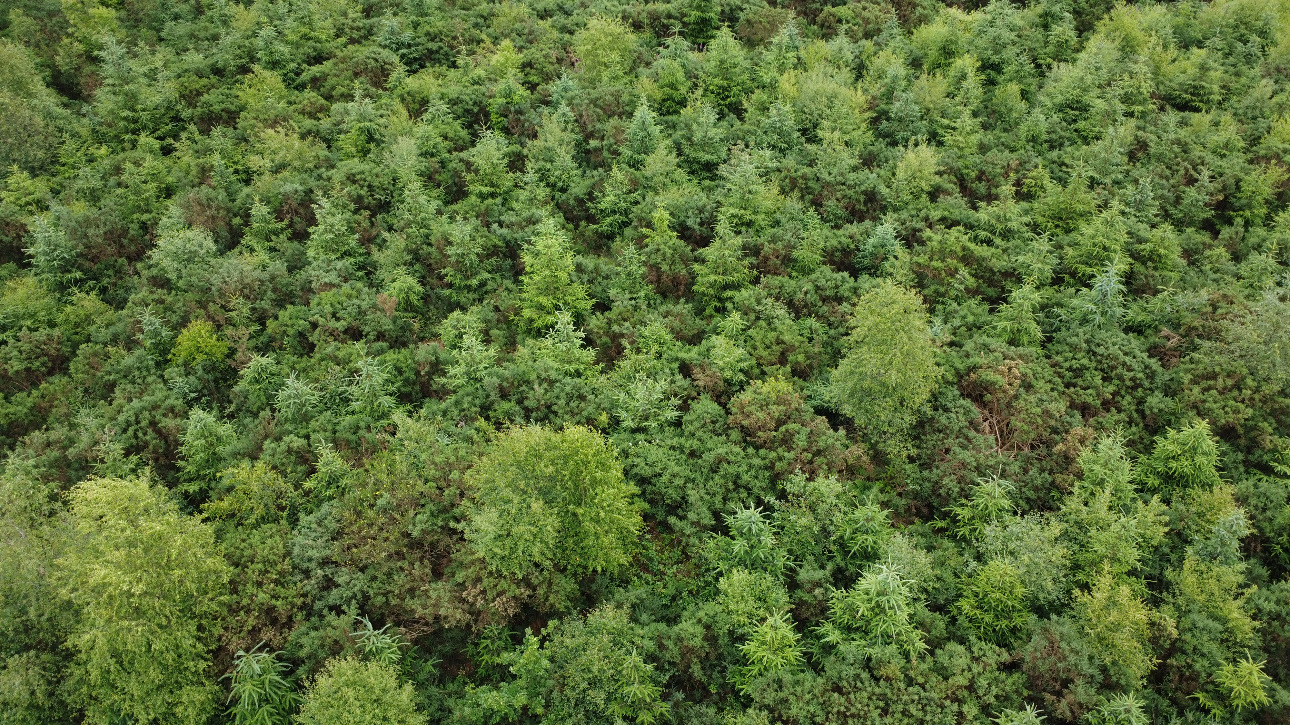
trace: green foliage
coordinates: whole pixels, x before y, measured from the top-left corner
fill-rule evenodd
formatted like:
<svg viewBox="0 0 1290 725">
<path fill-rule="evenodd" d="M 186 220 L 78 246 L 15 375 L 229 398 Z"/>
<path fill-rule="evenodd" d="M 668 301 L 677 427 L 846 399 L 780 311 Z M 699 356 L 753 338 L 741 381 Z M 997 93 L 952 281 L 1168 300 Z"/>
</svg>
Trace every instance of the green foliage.
<svg viewBox="0 0 1290 725">
<path fill-rule="evenodd" d="M 1265 691 L 1269 680 L 1263 669 L 1264 662 L 1254 662 L 1247 651 L 1245 659 L 1223 665 L 1216 674 L 1216 680 L 1225 691 L 1228 700 L 1238 713 L 1249 707 L 1257 708 L 1269 704 L 1271 700 Z"/>
<path fill-rule="evenodd" d="M 871 503 L 858 506 L 843 514 L 841 521 L 841 538 L 849 555 L 863 561 L 874 559 L 885 550 L 892 537 L 890 522 L 891 512 Z"/>
<path fill-rule="evenodd" d="M 670 707 L 662 699 L 659 675 L 640 653 L 642 638 L 640 630 L 619 607 L 603 606 L 585 616 L 552 621 L 542 641 L 530 633 L 519 648 L 507 657 L 516 679 L 496 689 L 481 689 L 472 708 L 458 712 L 459 716 L 488 721 L 501 717 L 511 717 L 525 707 L 543 723 L 582 723 L 588 725 L 604 725 L 632 721 L 645 725 L 666 718 Z"/>
<path fill-rule="evenodd" d="M 1136 493 L 1132 481 L 1135 471 L 1119 436 L 1105 436 L 1085 450 L 1078 459 L 1084 475 L 1064 502 L 1060 516 L 1072 551 L 1073 567 L 1078 577 L 1087 582 L 1104 575 L 1104 568 L 1123 574 L 1137 569 L 1162 541 L 1166 530 L 1162 506 L 1156 498 L 1143 502 Z"/>
<path fill-rule="evenodd" d="M 4 79 L 0 84 L 0 134 L 0 168 L 7 169 L 39 170 L 55 160 L 59 148 L 58 138 L 66 131 L 70 117 L 61 106 L 57 97 L 47 86 L 32 54 L 24 46 L 7 41 L 0 42 L 0 76 Z"/>
<path fill-rule="evenodd" d="M 940 377 L 925 307 L 917 295 L 909 290 L 884 282 L 857 300 L 852 323 L 853 328 L 847 343 L 850 351 L 833 373 L 833 391 L 843 411 L 853 418 L 860 427 L 875 434 L 897 433 L 910 424 L 917 411 L 929 398 Z"/>
<path fill-rule="evenodd" d="M 701 260 L 694 265 L 694 293 L 706 303 L 709 312 L 723 309 L 726 303 L 752 280 L 753 274 L 749 268 L 743 252 L 743 241 L 727 226 L 720 226 L 717 231 L 716 237 L 710 245 L 700 250 L 698 254 Z"/>
<path fill-rule="evenodd" d="M 716 543 L 720 568 L 724 571 L 739 569 L 766 573 L 776 578 L 782 574 L 787 562 L 777 543 L 775 526 L 759 507 L 737 508 L 734 513 L 726 515 L 724 519 L 730 533 L 729 537 L 720 539 Z"/>
<path fill-rule="evenodd" d="M 656 124 L 654 115 L 643 99 L 635 111 L 627 131 L 626 143 L 623 149 L 621 158 L 630 166 L 638 169 L 653 152 L 659 147 L 661 131 Z"/>
<path fill-rule="evenodd" d="M 654 668 L 643 660 L 634 648 L 624 666 L 618 682 L 618 694 L 609 708 L 609 714 L 626 721 L 631 720 L 640 725 L 649 725 L 659 721 L 666 716 L 669 710 L 668 705 L 661 700 L 662 688 L 655 683 Z"/>
<path fill-rule="evenodd" d="M 979 545 L 982 554 L 991 560 L 1005 562 L 1018 574 L 1027 598 L 1033 607 L 1051 612 L 1067 600 L 1068 594 L 1071 552 L 1062 539 L 1063 530 L 1060 523 L 1044 517 L 1030 515 L 1024 517 L 1010 518 L 988 526 L 983 530 Z"/>
<path fill-rule="evenodd" d="M 1079 279 L 1093 279 L 1105 274 L 1111 269 L 1116 276 L 1122 276 L 1127 266 L 1125 251 L 1128 239 L 1127 229 L 1119 208 L 1112 206 L 1082 227 L 1075 235 L 1074 243 L 1065 251 L 1066 262 Z"/>
<path fill-rule="evenodd" d="M 892 183 L 893 200 L 896 205 L 907 208 L 918 208 L 926 204 L 928 195 L 936 184 L 939 159 L 936 149 L 924 144 L 912 145 L 905 149 L 895 168 Z"/>
<path fill-rule="evenodd" d="M 490 130 L 482 132 L 477 143 L 465 155 L 470 163 L 471 170 L 468 177 L 467 188 L 474 197 L 489 199 L 502 196 L 510 192 L 515 184 L 515 180 L 508 167 L 511 150 L 506 138 Z"/>
<path fill-rule="evenodd" d="M 685 5 L 684 30 L 686 39 L 697 44 L 703 44 L 709 42 L 719 25 L 719 9 L 717 3 L 707 0 L 691 0 Z"/>
<path fill-rule="evenodd" d="M 52 322 L 58 310 L 57 300 L 33 278 L 24 276 L 11 279 L 6 282 L 0 296 L 0 323 L 6 331 L 44 327 Z"/>
<path fill-rule="evenodd" d="M 1107 699 L 1085 717 L 1085 721 L 1093 725 L 1146 725 L 1149 721 L 1143 707 L 1143 703 L 1132 693 L 1123 693 Z"/>
<path fill-rule="evenodd" d="M 1116 4 L 1106 0 L 968 3 L 864 1 L 804 4 L 686 0 L 659 4 L 286 0 L 195 5 L 144 0 L 14 0 L 0 17 L 0 723 L 287 721 L 307 691 L 306 722 L 878 724 L 1289 721 L 1290 561 L 1290 174 L 1290 5 L 1284 0 Z"/>
<path fill-rule="evenodd" d="M 71 494 L 71 518 L 79 542 L 58 561 L 54 574 L 60 591 L 77 614 L 66 645 L 74 652 L 75 699 L 84 709 L 87 722 L 107 723 L 123 717 L 141 723 L 166 722 L 202 723 L 211 715 L 215 706 L 215 687 L 205 678 L 229 573 L 208 526 L 180 512 L 168 493 L 143 478 L 126 479 L 94 479 L 78 486 Z"/>
<path fill-rule="evenodd" d="M 72 286 L 84 276 L 76 267 L 77 249 L 67 236 L 66 232 L 48 215 L 40 215 L 31 221 L 27 239 L 31 245 L 23 250 L 30 258 L 33 275 L 53 289 L 62 290 Z"/>
<path fill-rule="evenodd" d="M 190 367 L 206 362 L 220 363 L 225 360 L 229 352 L 229 344 L 219 337 L 213 324 L 205 320 L 198 319 L 191 322 L 178 334 L 171 352 L 171 360 L 180 366 Z"/>
<path fill-rule="evenodd" d="M 736 628 L 742 631 L 749 631 L 771 616 L 788 608 L 787 593 L 775 575 L 764 571 L 752 571 L 740 568 L 735 568 L 724 574 L 718 582 L 718 604 Z"/>
<path fill-rule="evenodd" d="M 532 330 L 544 330 L 556 322 L 558 312 L 566 312 L 575 317 L 585 314 L 593 304 L 584 287 L 575 280 L 574 256 L 566 236 L 550 221 L 540 225 L 522 255 L 525 271 L 521 279 L 521 319 L 526 327 Z"/>
<path fill-rule="evenodd" d="M 345 657 L 331 660 L 310 684 L 305 694 L 296 720 L 303 725 L 422 725 L 428 721 L 418 710 L 412 684 L 400 681 L 397 671 L 388 665 Z"/>
<path fill-rule="evenodd" d="M 1038 725 L 1046 719 L 1046 716 L 1042 715 L 1040 710 L 1032 704 L 1027 704 L 1023 710 L 1003 709 L 993 721 L 999 725 Z"/>
<path fill-rule="evenodd" d="M 249 222 L 242 243 L 258 254 L 267 256 L 283 245 L 285 233 L 285 224 L 274 217 L 272 211 L 258 197 L 253 201 L 249 214 Z"/>
<path fill-rule="evenodd" d="M 1214 673 L 1236 658 L 1238 652 L 1249 653 L 1246 649 L 1255 642 L 1255 623 L 1248 612 L 1246 603 L 1250 592 L 1245 586 L 1240 567 L 1200 560 L 1187 555 L 1180 569 L 1169 573 L 1173 586 L 1167 598 L 1167 611 L 1177 622 L 1177 649 L 1184 653 L 1204 671 Z M 1213 692 L 1196 692 L 1196 698 L 1215 702 Z"/>
<path fill-rule="evenodd" d="M 728 27 L 721 27 L 707 46 L 703 58 L 703 72 L 701 79 L 704 95 L 720 111 L 737 114 L 750 87 L 751 71 L 743 48 Z"/>
<path fill-rule="evenodd" d="M 1152 652 L 1152 637 L 1156 616 L 1125 581 L 1116 578 L 1109 570 L 1105 570 L 1093 581 L 1089 590 L 1076 592 L 1073 611 L 1075 619 L 1092 645 L 1094 652 L 1117 683 L 1128 689 L 1136 689 L 1157 664 Z"/>
<path fill-rule="evenodd" d="M 813 477 L 825 471 L 840 473 L 858 469 L 866 460 L 863 448 L 857 445 L 849 445 L 844 436 L 830 427 L 827 420 L 813 412 L 790 382 L 782 378 L 755 381 L 730 401 L 731 423 L 738 426 L 772 460 L 776 472 L 782 475 L 800 474 Z"/>
<path fill-rule="evenodd" d="M 1005 341 L 1024 347 L 1033 347 L 1039 344 L 1044 336 L 1036 317 L 1041 300 L 1040 294 L 1033 284 L 1028 283 L 1013 290 L 1008 296 L 1007 302 L 999 307 L 996 313 L 996 329 Z"/>
<path fill-rule="evenodd" d="M 974 539 L 979 538 L 988 526 L 1005 517 L 1014 513 L 1015 507 L 1011 500 L 1011 496 L 1015 491 L 1015 485 L 996 476 L 980 479 L 972 490 L 971 498 L 965 499 L 960 505 L 949 508 L 959 522 L 955 532 L 958 537 Z"/>
<path fill-rule="evenodd" d="M 1145 473 L 1152 488 L 1170 493 L 1201 488 L 1208 489 L 1221 483 L 1217 469 L 1219 458 L 1218 450 L 1207 423 L 1203 421 L 1197 421 L 1188 427 L 1178 430 L 1170 429 L 1162 436 L 1157 438 L 1151 454 L 1145 461 Z"/>
<path fill-rule="evenodd" d="M 384 666 L 396 669 L 402 659 L 401 640 L 398 635 L 386 631 L 390 625 L 386 625 L 379 629 L 374 629 L 369 619 L 365 617 L 358 617 L 355 621 L 360 626 L 354 636 L 357 642 L 359 650 L 365 658 Z"/>
<path fill-rule="evenodd" d="M 320 399 L 320 394 L 309 382 L 299 379 L 293 371 L 283 382 L 274 399 L 274 407 L 286 420 L 298 422 L 306 419 L 318 404 Z"/>
<path fill-rule="evenodd" d="M 833 591 L 829 601 L 830 617 L 820 628 L 821 639 L 830 644 L 856 646 L 870 656 L 879 656 L 889 649 L 909 658 L 915 658 L 927 648 L 923 634 L 914 623 L 912 610 L 915 605 L 911 590 L 913 582 L 903 577 L 899 570 L 886 564 L 876 564 L 868 570 L 852 588 Z"/>
<path fill-rule="evenodd" d="M 199 290 L 208 282 L 218 250 L 210 232 L 204 229 L 178 228 L 167 232 L 158 239 L 156 245 L 149 255 L 150 260 L 167 281 L 179 289 L 184 291 Z"/>
<path fill-rule="evenodd" d="M 311 228 L 305 247 L 310 262 L 317 264 L 342 260 L 357 255 L 359 251 L 358 238 L 353 229 L 353 216 L 352 205 L 346 200 L 336 196 L 321 198 L 314 208 L 314 213 L 317 223 Z"/>
<path fill-rule="evenodd" d="M 642 522 L 633 500 L 635 489 L 625 481 L 619 457 L 610 443 L 592 429 L 577 427 L 554 431 L 538 427 L 523 427 L 504 432 L 471 471 L 468 481 L 472 496 L 465 532 L 467 539 L 492 570 L 519 578 L 559 570 L 578 575 L 594 572 L 614 572 L 626 565 Z"/>
<path fill-rule="evenodd" d="M 300 698 L 284 675 L 290 667 L 276 658 L 282 654 L 259 650 L 258 646 L 249 652 L 239 650 L 234 657 L 233 671 L 227 676 L 230 681 L 229 708 L 226 714 L 232 717 L 233 725 L 285 725 L 290 722 L 292 712 Z"/>
<path fill-rule="evenodd" d="M 1001 645 L 1006 645 L 1021 632 L 1029 617 L 1029 612 L 1026 606 L 1027 593 L 1019 572 L 1010 564 L 1004 561 L 991 560 L 965 579 L 962 586 L 962 593 L 955 607 L 959 619 L 968 630 L 985 639 Z"/>
<path fill-rule="evenodd" d="M 212 484 L 227 463 L 229 447 L 234 443 L 236 433 L 232 425 L 219 420 L 209 412 L 198 408 L 191 412 L 182 437 L 180 468 L 187 479 L 197 487 L 204 488 Z"/>
<path fill-rule="evenodd" d="M 589 19 L 585 27 L 572 37 L 572 48 L 580 62 L 580 69 L 591 85 L 617 81 L 626 73 L 632 63 L 635 50 L 635 37 L 627 26 L 615 18 L 596 16 Z"/>
<path fill-rule="evenodd" d="M 780 611 L 772 614 L 754 628 L 747 642 L 739 647 L 747 663 L 735 673 L 735 679 L 740 689 L 747 691 L 755 679 L 767 675 L 793 670 L 803 665 L 804 657 L 800 644 L 800 636 L 787 612 Z"/>
<path fill-rule="evenodd" d="M 371 421 L 380 421 L 389 417 L 396 407 L 397 403 L 392 395 L 390 376 L 386 366 L 377 360 L 369 358 L 358 361 L 357 370 L 350 383 L 348 394 L 350 398 L 350 411 Z"/>
</svg>

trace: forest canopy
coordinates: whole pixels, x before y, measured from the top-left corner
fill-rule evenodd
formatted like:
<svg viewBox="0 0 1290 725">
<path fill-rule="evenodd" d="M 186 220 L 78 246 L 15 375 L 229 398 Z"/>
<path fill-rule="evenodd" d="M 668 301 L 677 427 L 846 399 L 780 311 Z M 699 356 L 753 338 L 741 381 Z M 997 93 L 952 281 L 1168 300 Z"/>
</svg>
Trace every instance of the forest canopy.
<svg viewBox="0 0 1290 725">
<path fill-rule="evenodd" d="M 1287 723 L 1290 715 L 1290 2 L 779 0 L 0 0 L 0 725 L 361 725 L 695 725 Z"/>
</svg>

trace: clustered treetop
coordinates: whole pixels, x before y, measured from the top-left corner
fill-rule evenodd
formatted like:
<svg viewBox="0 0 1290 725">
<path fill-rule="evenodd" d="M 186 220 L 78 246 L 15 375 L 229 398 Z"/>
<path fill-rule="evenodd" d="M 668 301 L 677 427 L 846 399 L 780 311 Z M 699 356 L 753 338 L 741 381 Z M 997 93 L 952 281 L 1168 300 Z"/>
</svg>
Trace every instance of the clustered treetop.
<svg viewBox="0 0 1290 725">
<path fill-rule="evenodd" d="M 362 725 L 694 725 L 1286 723 L 1290 712 L 1290 0 L 942 2 L 936 0 L 572 2 L 5 0 L 0 7 L 0 725 Z"/>
</svg>

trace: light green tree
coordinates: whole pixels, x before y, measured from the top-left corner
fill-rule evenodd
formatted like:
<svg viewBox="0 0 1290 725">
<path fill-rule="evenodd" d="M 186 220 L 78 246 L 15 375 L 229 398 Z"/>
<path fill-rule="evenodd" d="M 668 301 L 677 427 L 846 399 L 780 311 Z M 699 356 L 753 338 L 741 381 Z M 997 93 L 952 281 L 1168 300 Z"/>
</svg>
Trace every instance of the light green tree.
<svg viewBox="0 0 1290 725">
<path fill-rule="evenodd" d="M 982 533 L 978 545 L 984 558 L 1007 561 L 1020 576 L 1029 604 L 1042 610 L 1052 611 L 1069 597 L 1070 551 L 1061 540 L 1062 525 L 1050 517 L 1033 514 L 1019 517 L 1009 517 L 987 526 Z"/>
<path fill-rule="evenodd" d="M 1036 319 L 1042 295 L 1030 281 L 1010 292 L 1006 302 L 999 307 L 995 315 L 995 329 L 1007 342 L 1024 347 L 1036 347 L 1042 342 L 1043 334 Z"/>
<path fill-rule="evenodd" d="M 593 429 L 577 426 L 558 431 L 535 426 L 509 429 L 467 475 L 472 500 L 467 503 L 466 539 L 492 570 L 508 575 L 522 577 L 560 569 L 572 575 L 618 570 L 627 562 L 641 521 L 633 486 L 625 480 L 622 465 L 613 446 Z"/>
<path fill-rule="evenodd" d="M 51 289 L 62 290 L 69 288 L 83 276 L 76 268 L 78 252 L 75 245 L 50 214 L 42 214 L 32 218 L 27 237 L 28 247 L 23 250 L 30 259 L 33 275 Z"/>
<path fill-rule="evenodd" d="M 329 197 L 321 198 L 314 207 L 316 223 L 311 229 L 305 246 L 310 261 L 314 263 L 332 262 L 356 255 L 361 252 L 358 236 L 354 229 L 354 219 L 353 204 L 346 198 L 338 194 Z"/>
<path fill-rule="evenodd" d="M 1181 429 L 1168 429 L 1165 434 L 1157 438 L 1151 455 L 1144 460 L 1143 475 L 1149 488 L 1171 494 L 1180 491 L 1212 488 L 1222 482 L 1217 469 L 1219 462 L 1219 451 L 1206 421 L 1198 420 Z"/>
<path fill-rule="evenodd" d="M 863 428 L 874 434 L 900 433 L 908 426 L 917 410 L 929 399 L 941 375 L 925 306 L 917 293 L 888 282 L 884 282 L 862 296 L 857 302 L 853 319 L 853 330 L 848 340 L 849 353 L 833 373 L 832 382 L 833 393 L 841 408 Z"/>
<path fill-rule="evenodd" d="M 286 236 L 286 224 L 278 220 L 270 208 L 262 202 L 257 196 L 253 201 L 249 214 L 248 224 L 242 239 L 242 244 L 254 253 L 268 257 L 281 245 Z"/>
<path fill-rule="evenodd" d="M 719 223 L 713 241 L 698 252 L 701 261 L 694 265 L 694 294 L 705 303 L 710 313 L 722 306 L 741 288 L 751 282 L 753 275 L 743 250 L 743 241 L 726 223 Z"/>
<path fill-rule="evenodd" d="M 31 52 L 23 45 L 0 40 L 0 169 L 21 168 L 35 172 L 47 164 L 56 161 L 60 138 L 67 121 L 67 112 L 60 108 L 58 96 L 45 86 Z"/>
<path fill-rule="evenodd" d="M 917 208 L 926 203 L 928 196 L 937 182 L 937 170 L 941 159 L 935 148 L 924 144 L 910 145 L 905 151 L 896 165 L 892 183 L 892 194 L 894 202 L 899 206 L 905 208 Z"/>
<path fill-rule="evenodd" d="M 537 138 L 525 147 L 526 170 L 533 174 L 548 187 L 560 191 L 569 189 L 582 173 L 575 158 L 581 138 L 576 119 L 569 107 L 562 105 L 554 110 L 543 115 L 542 122 L 537 131 Z"/>
<path fill-rule="evenodd" d="M 352 656 L 330 660 L 308 689 L 296 720 L 301 725 L 424 725 L 427 718 L 417 710 L 414 690 L 410 683 L 401 681 L 398 672 L 394 667 L 374 661 L 365 661 Z"/>
<path fill-rule="evenodd" d="M 492 722 L 514 721 L 513 713 L 523 706 L 536 716 L 533 721 L 545 725 L 648 725 L 665 720 L 670 708 L 662 696 L 662 677 L 640 652 L 647 640 L 642 630 L 621 607 L 603 606 L 584 616 L 552 621 L 544 633 L 545 643 L 530 632 L 516 651 L 504 656 L 516 678 L 481 700 L 482 707 L 490 712 Z"/>
<path fill-rule="evenodd" d="M 1122 277 L 1129 267 L 1129 257 L 1126 253 L 1128 238 L 1126 223 L 1119 207 L 1113 204 L 1074 234 L 1074 242 L 1065 251 L 1066 263 L 1079 279 L 1090 280 L 1104 273 L 1109 265 Z"/>
<path fill-rule="evenodd" d="M 992 720 L 999 725 L 1040 725 L 1046 719 L 1041 710 L 1032 704 L 1027 704 L 1022 710 L 1006 709 L 1001 710 L 999 715 Z"/>
<path fill-rule="evenodd" d="M 898 569 L 886 564 L 877 564 L 870 568 L 852 588 L 835 590 L 830 599 L 830 617 L 820 628 L 821 639 L 832 645 L 852 645 L 871 655 L 889 651 L 913 658 L 927 648 L 922 631 L 915 625 L 911 616 L 914 605 L 912 589 L 914 582 L 903 577 Z"/>
<path fill-rule="evenodd" d="M 236 432 L 232 425 L 218 418 L 211 412 L 195 407 L 190 414 L 181 438 L 182 446 L 178 465 L 188 487 L 193 491 L 206 489 L 216 480 L 228 461 L 230 445 L 236 440 Z"/>
<path fill-rule="evenodd" d="M 745 631 L 752 629 L 770 615 L 787 609 L 789 604 L 788 595 L 778 577 L 763 571 L 750 571 L 746 569 L 736 568 L 723 575 L 718 582 L 718 605 L 736 630 Z"/>
<path fill-rule="evenodd" d="M 288 725 L 291 713 L 300 697 L 285 676 L 289 666 L 277 659 L 278 653 L 260 650 L 258 645 L 249 652 L 239 650 L 235 656 L 233 671 L 225 677 L 230 680 L 229 708 L 226 714 L 232 716 L 234 725 Z"/>
<path fill-rule="evenodd" d="M 555 324 L 558 312 L 565 311 L 577 318 L 589 311 L 593 303 L 584 286 L 575 280 L 574 254 L 564 233 L 551 221 L 539 225 L 533 238 L 521 253 L 525 268 L 521 281 L 520 307 L 522 323 L 531 330 L 543 330 Z"/>
<path fill-rule="evenodd" d="M 467 186 L 471 194 L 478 198 L 489 199 L 504 195 L 515 186 L 515 177 L 509 170 L 509 158 L 513 148 L 508 143 L 506 137 L 489 130 L 482 133 L 476 145 L 463 154 L 470 163 L 471 170 L 467 177 Z"/>
<path fill-rule="evenodd" d="M 397 667 L 402 661 L 404 641 L 399 633 L 387 631 L 391 626 L 387 624 L 378 629 L 374 628 L 369 619 L 365 617 L 356 617 L 355 621 L 356 629 L 354 636 L 359 650 L 363 656 L 374 662 L 391 667 Z"/>
<path fill-rule="evenodd" d="M 1058 519 L 1062 524 L 1071 555 L 1072 570 L 1078 579 L 1087 583 L 1100 576 L 1105 566 L 1116 574 L 1126 574 L 1137 568 L 1163 540 L 1166 530 L 1163 506 L 1155 496 L 1144 502 L 1132 486 L 1136 471 L 1121 437 L 1107 434 L 1084 450 L 1078 460 L 1084 474 L 1064 501 Z"/>
<path fill-rule="evenodd" d="M 776 527 L 770 517 L 757 507 L 740 507 L 723 518 L 730 531 L 730 536 L 715 540 L 714 547 L 718 560 L 718 567 L 723 571 L 738 569 L 766 572 L 776 578 L 781 576 L 788 563 L 784 552 L 778 543 Z"/>
<path fill-rule="evenodd" d="M 635 50 L 636 38 L 630 29 L 618 19 L 601 16 L 595 16 L 589 20 L 584 28 L 574 35 L 572 45 L 573 51 L 578 60 L 582 77 L 593 85 L 616 81 L 622 78 L 631 67 Z"/>
<path fill-rule="evenodd" d="M 1224 664 L 1216 674 L 1216 680 L 1225 691 L 1228 699 L 1239 713 L 1248 707 L 1256 708 L 1268 704 L 1271 700 L 1266 691 L 1266 687 L 1270 679 L 1262 669 L 1266 661 L 1254 662 L 1248 652 L 1243 660 Z"/>
<path fill-rule="evenodd" d="M 171 361 L 186 368 L 206 362 L 221 363 L 228 356 L 229 344 L 218 336 L 215 326 L 210 322 L 203 319 L 192 320 L 179 334 L 171 353 Z"/>
<path fill-rule="evenodd" d="M 702 79 L 704 97 L 714 104 L 718 110 L 730 113 L 737 113 L 752 85 L 753 74 L 745 50 L 728 27 L 722 27 L 705 49 Z"/>
<path fill-rule="evenodd" d="M 1094 652 L 1115 682 L 1128 689 L 1136 689 L 1154 668 L 1157 662 L 1152 650 L 1152 637 L 1154 625 L 1158 617 L 1139 597 L 1128 582 L 1117 576 L 1108 568 L 1104 568 L 1101 574 L 1093 581 L 1089 590 L 1077 592 L 1075 596 L 1074 617 L 1091 645 Z"/>
<path fill-rule="evenodd" d="M 1144 710 L 1142 701 L 1133 693 L 1122 693 L 1102 701 L 1097 708 L 1086 714 L 1085 721 L 1090 725 L 1147 725 L 1149 720 Z"/>
<path fill-rule="evenodd" d="M 955 606 L 960 620 L 968 630 L 985 640 L 1006 646 L 1024 627 L 1030 615 L 1026 605 L 1027 593 L 1019 572 L 1010 563 L 1000 560 L 992 560 L 964 579 L 961 596 Z"/>
<path fill-rule="evenodd" d="M 158 238 L 148 257 L 154 268 L 178 290 L 185 291 L 198 290 L 209 281 L 210 270 L 219 252 L 210 232 L 206 229 L 181 227 L 166 229 Z"/>
<path fill-rule="evenodd" d="M 1015 491 L 1015 485 L 997 476 L 988 476 L 980 479 L 973 488 L 971 496 L 957 505 L 950 508 L 958 522 L 955 534 L 961 538 L 974 539 L 979 538 L 988 526 L 1014 513 L 1016 508 L 1010 497 Z"/>
<path fill-rule="evenodd" d="M 633 168 L 638 168 L 650 154 L 654 152 L 660 143 L 661 137 L 661 130 L 655 122 L 655 116 L 644 99 L 642 98 L 633 116 L 627 132 L 626 144 L 622 150 L 622 159 Z"/>
<path fill-rule="evenodd" d="M 741 690 L 748 692 L 753 680 L 766 674 L 799 668 L 805 660 L 800 641 L 800 635 L 795 629 L 791 618 L 785 610 L 771 614 L 754 629 L 747 642 L 739 647 L 747 663 L 735 671 L 734 678 Z"/>
<path fill-rule="evenodd" d="M 76 622 L 66 646 L 75 653 L 69 682 L 74 683 L 75 699 L 84 709 L 86 723 L 204 723 L 215 708 L 217 688 L 206 678 L 230 568 L 218 552 L 211 527 L 182 513 L 166 491 L 140 477 L 129 479 L 93 479 L 71 491 L 71 521 L 78 540 L 57 563 L 54 574 L 59 590 L 74 609 Z"/>
</svg>

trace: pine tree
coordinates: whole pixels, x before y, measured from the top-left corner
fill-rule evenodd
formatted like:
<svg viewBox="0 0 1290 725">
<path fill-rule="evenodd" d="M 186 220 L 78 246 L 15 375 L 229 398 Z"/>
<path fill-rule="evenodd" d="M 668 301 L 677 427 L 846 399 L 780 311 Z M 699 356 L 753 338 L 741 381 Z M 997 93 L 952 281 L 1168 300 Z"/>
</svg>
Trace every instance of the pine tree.
<svg viewBox="0 0 1290 725">
<path fill-rule="evenodd" d="M 520 318 L 525 327 L 534 331 L 546 329 L 555 323 L 557 312 L 564 311 L 577 318 L 589 311 L 593 304 L 584 286 L 575 279 L 574 255 L 567 238 L 554 222 L 548 221 L 539 225 L 532 239 L 522 252 L 524 272 L 521 278 Z"/>
</svg>

